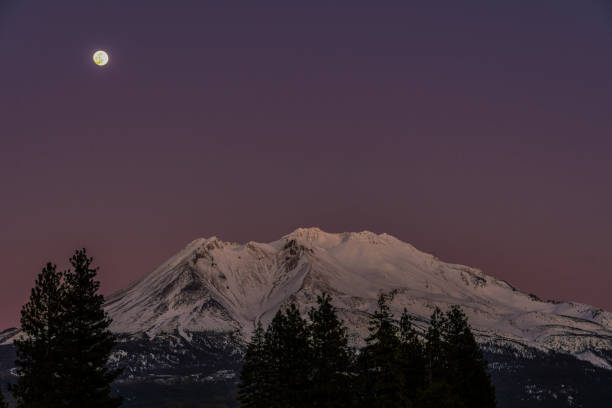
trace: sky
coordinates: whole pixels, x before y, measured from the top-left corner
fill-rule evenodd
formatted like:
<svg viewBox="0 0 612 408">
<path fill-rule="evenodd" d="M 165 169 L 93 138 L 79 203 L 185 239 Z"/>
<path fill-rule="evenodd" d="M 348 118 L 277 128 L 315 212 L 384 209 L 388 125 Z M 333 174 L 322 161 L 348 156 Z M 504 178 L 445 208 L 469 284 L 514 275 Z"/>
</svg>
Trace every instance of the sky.
<svg viewBox="0 0 612 408">
<path fill-rule="evenodd" d="M 44 263 L 51 260 L 64 268 L 73 250 L 84 246 L 96 258 L 103 292 L 109 294 L 150 271 L 195 238 L 215 236 L 228 241 L 273 241 L 299 227 L 317 226 L 329 232 L 370 230 L 389 233 L 445 260 L 470 265 L 545 299 L 572 300 L 612 309 L 612 7 L 603 0 L 526 0 L 310 1 L 62 0 L 0 0 L 0 329 L 18 324 L 20 309 Z M 99 48 L 108 51 L 111 63 L 102 68 L 92 64 L 92 53 Z"/>
</svg>

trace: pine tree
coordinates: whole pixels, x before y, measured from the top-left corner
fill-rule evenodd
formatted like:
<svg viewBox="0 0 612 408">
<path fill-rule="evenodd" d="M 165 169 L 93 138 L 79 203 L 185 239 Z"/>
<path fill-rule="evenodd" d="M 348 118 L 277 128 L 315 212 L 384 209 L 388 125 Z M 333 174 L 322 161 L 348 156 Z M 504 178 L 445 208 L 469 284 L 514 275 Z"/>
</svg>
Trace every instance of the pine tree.
<svg viewBox="0 0 612 408">
<path fill-rule="evenodd" d="M 444 354 L 444 341 L 442 336 L 445 319 L 444 315 L 440 309 L 436 307 L 430 318 L 430 324 L 426 335 L 425 352 L 427 375 L 428 383 L 443 382 L 446 380 L 446 360 Z"/>
<path fill-rule="evenodd" d="M 8 387 L 17 401 L 17 408 L 42 407 L 55 408 L 64 406 L 64 399 L 60 391 L 62 387 L 61 371 L 62 355 L 59 351 L 62 337 L 65 326 L 65 312 L 64 308 L 65 288 L 62 281 L 62 275 L 53 264 L 48 263 L 38 276 L 28 302 L 22 307 L 20 324 L 24 335 L 14 341 L 17 357 L 15 362 L 19 376 L 16 383 Z"/>
<path fill-rule="evenodd" d="M 487 363 L 470 329 L 466 315 L 458 306 L 453 306 L 447 313 L 442 329 L 442 334 L 444 341 L 443 351 L 446 361 L 446 381 L 464 404 L 468 407 L 494 408 L 496 404 L 495 394 L 487 368 Z"/>
<path fill-rule="evenodd" d="M 282 332 L 286 324 L 286 317 L 282 310 L 279 310 L 273 318 L 264 335 L 264 348 L 265 364 L 263 384 L 260 384 L 262 394 L 267 396 L 267 402 L 270 408 L 279 408 L 283 406 L 280 385 L 284 363 L 281 357 L 281 353 L 283 348 L 283 337 Z"/>
<path fill-rule="evenodd" d="M 85 406 L 95 408 L 113 408 L 121 405 L 121 399 L 110 397 L 110 385 L 119 372 L 107 370 L 106 365 L 114 343 L 114 337 L 108 329 L 110 321 L 102 308 L 105 299 L 98 293 L 99 283 L 95 279 L 97 269 L 91 268 L 92 258 L 88 258 L 85 250 L 79 250 L 70 260 L 75 271 L 58 272 L 55 265 L 48 263 L 38 277 L 28 302 L 21 310 L 21 326 L 24 336 L 15 341 L 17 357 L 16 364 L 19 375 L 18 382 L 10 387 L 19 408 L 41 407 L 48 408 L 80 408 Z"/>
<path fill-rule="evenodd" d="M 110 370 L 106 366 L 116 339 L 109 329 L 111 321 L 103 309 L 104 297 L 98 293 L 100 283 L 95 279 L 98 269 L 92 267 L 93 259 L 87 256 L 86 249 L 76 251 L 70 259 L 73 270 L 66 272 L 66 289 L 64 303 L 66 305 L 65 328 L 66 335 L 62 342 L 62 390 L 69 407 L 80 408 L 86 406 L 92 408 L 113 408 L 121 405 L 121 397 L 111 397 L 111 384 L 120 371 Z"/>
<path fill-rule="evenodd" d="M 486 408 L 492 408 L 496 406 L 494 389 L 487 371 L 487 364 L 477 343 L 471 331 L 466 317 L 459 307 L 454 306 L 444 315 L 438 308 L 432 313 L 430 325 L 426 337 L 426 353 L 428 377 L 428 387 L 420 397 L 420 404 L 424 406 L 436 406 L 443 403 L 451 407 L 460 406 Z M 446 395 L 442 400 L 435 396 L 442 394 Z"/>
<path fill-rule="evenodd" d="M 265 388 L 270 408 L 284 408 L 289 407 L 298 408 L 310 406 L 309 395 L 309 378 L 311 370 L 311 351 L 307 324 L 300 314 L 295 304 L 291 304 L 285 312 L 279 310 L 267 330 L 265 336 L 265 353 L 267 360 L 267 372 Z"/>
<path fill-rule="evenodd" d="M 335 308 L 331 303 L 330 295 L 324 294 L 317 298 L 318 307 L 311 310 L 309 314 L 311 322 L 310 326 L 312 349 L 312 364 L 313 368 L 311 384 L 311 407 L 317 407 L 334 408 L 347 407 L 351 405 L 352 394 L 350 388 L 350 371 L 353 353 L 348 344 L 347 330 L 339 319 Z"/>
<path fill-rule="evenodd" d="M 419 391 L 425 387 L 426 381 L 426 363 L 424 347 L 417 333 L 412 324 L 406 309 L 405 308 L 400 319 L 399 332 L 401 344 L 400 359 L 405 377 L 405 386 L 404 391 L 408 399 L 414 401 Z"/>
<path fill-rule="evenodd" d="M 245 362 L 242 368 L 240 379 L 239 394 L 238 398 L 244 408 L 266 408 L 270 406 L 269 398 L 267 394 L 267 383 L 266 383 L 268 363 L 265 352 L 265 334 L 261 322 L 258 322 L 256 329 L 250 342 L 247 347 L 245 358 Z"/>
<path fill-rule="evenodd" d="M 406 381 L 401 362 L 401 345 L 398 333 L 398 328 L 388 306 L 384 295 L 380 295 L 378 302 L 378 308 L 372 316 L 369 329 L 370 334 L 366 340 L 367 345 L 363 348 L 358 360 L 358 375 L 359 405 L 365 407 L 379 408 L 388 407 L 407 407 L 412 406 L 405 393 Z"/>
</svg>

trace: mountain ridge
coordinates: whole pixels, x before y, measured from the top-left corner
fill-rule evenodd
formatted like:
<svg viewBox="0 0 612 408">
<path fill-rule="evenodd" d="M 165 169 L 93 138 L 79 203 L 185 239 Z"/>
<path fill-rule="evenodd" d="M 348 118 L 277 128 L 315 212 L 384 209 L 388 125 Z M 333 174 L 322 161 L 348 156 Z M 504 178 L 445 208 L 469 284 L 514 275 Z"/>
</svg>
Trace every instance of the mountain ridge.
<svg viewBox="0 0 612 408">
<path fill-rule="evenodd" d="M 386 294 L 396 318 L 406 307 L 418 331 L 425 332 L 434 307 L 461 306 L 468 316 L 474 333 L 486 357 L 500 408 L 584 408 L 607 407 L 612 395 L 609 385 L 612 380 L 612 345 L 611 314 L 601 309 L 575 302 L 543 301 L 475 268 L 445 262 L 389 235 L 365 231 L 354 233 L 329 233 L 316 228 L 302 228 L 269 243 L 235 243 L 223 241 L 216 237 L 196 239 L 157 268 L 108 297 L 105 308 L 113 320 L 111 327 L 118 339 L 109 362 L 110 367 L 123 372 L 113 384 L 113 391 L 125 397 L 125 408 L 214 405 L 238 408 L 236 396 L 246 344 L 257 320 L 267 324 L 279 308 L 296 301 L 303 314 L 316 305 L 316 296 L 324 291 L 330 294 L 354 346 L 362 345 L 379 293 Z M 0 331 L 0 387 L 14 381 L 16 351 L 12 341 L 21 332 L 16 328 Z"/>
<path fill-rule="evenodd" d="M 390 235 L 365 232 L 328 233 L 318 228 L 299 228 L 291 233 L 269 243 L 248 242 L 243 244 L 222 241 L 216 237 L 196 239 L 153 271 L 107 298 L 106 308 L 113 320 L 112 331 L 125 334 L 145 333 L 150 337 L 176 331 L 188 340 L 193 332 L 233 333 L 246 341 L 257 321 L 268 323 L 279 308 L 294 300 L 305 310 L 316 303 L 316 295 L 325 291 L 331 294 L 356 343 L 365 335 L 369 313 L 374 309 L 377 296 L 381 293 L 391 295 L 391 308 L 398 314 L 405 307 L 421 328 L 425 328 L 428 316 L 436 306 L 444 309 L 455 303 L 464 308 L 480 342 L 496 346 L 520 345 L 570 354 L 609 370 L 612 365 L 607 353 L 612 351 L 612 313 L 585 304 L 572 302 L 542 301 L 534 296 L 520 291 L 507 282 L 485 274 L 477 268 L 444 262 Z"/>
</svg>

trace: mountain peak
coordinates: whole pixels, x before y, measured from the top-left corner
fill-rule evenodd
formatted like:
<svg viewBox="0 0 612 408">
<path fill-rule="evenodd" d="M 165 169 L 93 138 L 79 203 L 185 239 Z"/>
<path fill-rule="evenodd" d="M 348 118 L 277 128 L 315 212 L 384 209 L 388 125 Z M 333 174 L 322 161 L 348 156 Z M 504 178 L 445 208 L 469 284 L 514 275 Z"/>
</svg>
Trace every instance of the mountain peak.
<svg viewBox="0 0 612 408">
<path fill-rule="evenodd" d="M 196 239 L 150 274 L 107 298 L 106 309 L 113 319 L 112 331 L 123 333 L 145 332 L 150 335 L 177 330 L 188 338 L 190 332 L 236 332 L 247 338 L 258 321 L 269 322 L 279 308 L 291 301 L 297 302 L 304 311 L 315 305 L 317 295 L 326 291 L 334 296 L 336 306 L 351 332 L 366 335 L 368 316 L 375 308 L 378 295 L 383 292 L 391 297 L 390 306 L 397 315 L 405 308 L 420 322 L 426 322 L 435 306 L 445 309 L 454 304 L 462 305 L 480 340 L 504 345 L 518 343 L 546 350 L 551 349 L 577 355 L 598 349 L 612 351 L 612 314 L 582 304 L 567 302 L 543 302 L 473 268 L 444 262 L 387 234 L 378 234 L 370 231 L 331 233 L 313 227 L 298 229 L 271 243 L 249 242 L 245 244 L 225 242 L 215 237 Z"/>
<path fill-rule="evenodd" d="M 201 237 L 203 238 L 198 238 L 192 241 L 185 248 L 197 248 L 209 245 L 213 245 L 217 247 L 222 247 L 231 244 L 230 242 L 226 242 L 220 239 L 216 236 L 212 236 L 207 238 Z"/>
<path fill-rule="evenodd" d="M 402 242 L 394 237 L 390 235 L 385 233 L 379 234 L 366 230 L 359 232 L 347 232 L 343 233 L 343 240 L 348 241 L 352 240 L 365 242 L 376 245 L 393 243 L 394 242 Z"/>
<path fill-rule="evenodd" d="M 331 245 L 338 245 L 340 242 L 339 234 L 329 233 L 324 231 L 317 227 L 312 227 L 308 228 L 299 228 L 289 234 L 282 237 L 285 241 L 295 240 L 301 244 L 305 244 L 309 246 L 313 245 L 323 247 Z"/>
<path fill-rule="evenodd" d="M 378 245 L 382 244 L 397 243 L 401 241 L 394 237 L 385 233 L 379 234 L 366 230 L 359 232 L 352 232 L 332 233 L 324 231 L 317 227 L 310 227 L 308 228 L 299 228 L 287 235 L 282 238 L 287 241 L 292 239 L 304 245 L 313 246 L 329 249 L 348 242 L 360 242 Z"/>
</svg>

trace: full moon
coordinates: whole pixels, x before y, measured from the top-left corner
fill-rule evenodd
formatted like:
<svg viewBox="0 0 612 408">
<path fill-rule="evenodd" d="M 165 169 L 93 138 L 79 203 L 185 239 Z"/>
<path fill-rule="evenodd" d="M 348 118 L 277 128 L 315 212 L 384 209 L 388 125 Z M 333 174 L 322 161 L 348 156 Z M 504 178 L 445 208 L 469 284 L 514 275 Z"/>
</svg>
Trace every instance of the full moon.
<svg viewBox="0 0 612 408">
<path fill-rule="evenodd" d="M 103 66 L 107 64 L 109 61 L 109 57 L 107 53 L 105 51 L 99 50 L 94 53 L 93 58 L 94 63 L 99 66 Z"/>
</svg>

